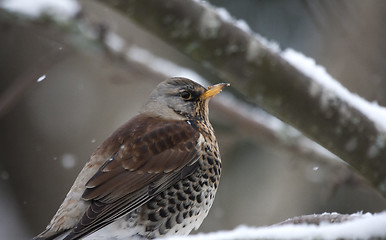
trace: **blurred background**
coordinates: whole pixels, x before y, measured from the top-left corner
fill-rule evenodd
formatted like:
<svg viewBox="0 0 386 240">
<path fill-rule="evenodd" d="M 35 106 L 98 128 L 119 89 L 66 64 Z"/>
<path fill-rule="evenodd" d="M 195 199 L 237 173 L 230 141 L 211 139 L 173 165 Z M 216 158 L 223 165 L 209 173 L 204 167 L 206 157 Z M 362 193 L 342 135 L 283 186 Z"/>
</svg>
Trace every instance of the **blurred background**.
<svg viewBox="0 0 386 240">
<path fill-rule="evenodd" d="M 164 78 L 165 70 L 151 68 L 145 63 L 160 57 L 198 73 L 206 79 L 213 76 L 195 63 L 117 13 L 96 1 L 78 1 L 82 9 L 75 17 L 89 27 L 53 23 L 46 15 L 38 19 L 18 18 L 2 9 L 0 13 L 0 213 L 0 239 L 28 239 L 42 231 L 58 208 L 77 175 L 96 147 L 118 127 L 137 113 L 151 91 Z M 222 180 L 212 210 L 199 231 L 207 232 L 233 228 L 242 224 L 254 226 L 274 224 L 291 217 L 307 214 L 328 212 L 351 213 L 360 211 L 378 212 L 386 209 L 386 200 L 346 165 L 335 161 L 322 161 L 283 149 L 281 144 L 265 138 L 257 128 L 250 132 L 235 119 L 227 119 L 224 110 L 211 104 L 211 118 L 220 146 L 223 162 Z M 282 49 L 292 48 L 312 58 L 351 91 L 371 101 L 386 106 L 386 30 L 383 25 L 386 20 L 386 1 L 299 1 L 269 0 L 249 1 L 211 0 L 211 4 L 224 8 L 237 18 L 245 20 L 253 30 L 268 39 L 277 42 Z M 144 49 L 151 53 L 144 61 L 142 55 L 134 55 L 129 59 L 112 52 L 101 42 L 109 31 L 117 33 L 129 45 Z M 105 41 L 119 48 L 121 39 L 116 38 Z M 142 59 L 140 64 L 135 58 Z M 179 74 L 171 71 L 170 75 Z"/>
</svg>

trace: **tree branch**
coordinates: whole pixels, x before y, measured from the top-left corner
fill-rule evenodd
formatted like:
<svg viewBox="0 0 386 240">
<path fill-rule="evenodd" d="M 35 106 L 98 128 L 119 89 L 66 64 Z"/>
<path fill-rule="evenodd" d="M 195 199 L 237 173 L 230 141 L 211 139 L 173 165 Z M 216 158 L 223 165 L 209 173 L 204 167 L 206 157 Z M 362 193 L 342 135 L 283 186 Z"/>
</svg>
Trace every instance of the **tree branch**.
<svg viewBox="0 0 386 240">
<path fill-rule="evenodd" d="M 366 115 L 336 93 L 329 91 L 326 87 L 307 76 L 281 57 L 279 53 L 268 47 L 255 35 L 236 26 L 231 19 L 222 18 L 215 9 L 205 4 L 190 0 L 186 1 L 170 0 L 134 1 L 117 0 L 102 2 L 115 8 L 147 29 L 214 72 L 225 81 L 231 83 L 234 88 L 245 96 L 248 100 L 260 105 L 269 112 L 300 130 L 303 133 L 343 159 L 354 167 L 386 196 L 386 165 L 383 158 L 386 154 L 385 133 Z M 350 141 L 355 141 L 355 148 L 346 148 Z M 328 91 L 328 105 L 322 104 L 326 97 Z"/>
</svg>

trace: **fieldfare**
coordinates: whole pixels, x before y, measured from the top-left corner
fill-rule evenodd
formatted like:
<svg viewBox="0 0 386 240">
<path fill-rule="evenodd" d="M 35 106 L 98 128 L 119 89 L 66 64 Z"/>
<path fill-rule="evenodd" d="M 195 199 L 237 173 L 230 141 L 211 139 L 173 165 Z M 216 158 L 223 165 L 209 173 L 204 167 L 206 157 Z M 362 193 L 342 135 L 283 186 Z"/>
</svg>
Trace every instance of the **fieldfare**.
<svg viewBox="0 0 386 240">
<path fill-rule="evenodd" d="M 219 93 L 227 84 L 219 84 L 206 88 L 186 78 L 176 77 L 164 81 L 157 86 L 142 109 L 140 113 L 118 129 L 98 147 L 81 171 L 60 207 L 45 230 L 33 239 L 63 239 L 67 240 L 82 239 L 149 239 L 173 235 L 186 235 L 200 226 L 212 205 L 219 182 L 221 170 L 221 160 L 217 142 L 211 125 L 208 118 L 208 105 L 209 99 Z"/>
</svg>

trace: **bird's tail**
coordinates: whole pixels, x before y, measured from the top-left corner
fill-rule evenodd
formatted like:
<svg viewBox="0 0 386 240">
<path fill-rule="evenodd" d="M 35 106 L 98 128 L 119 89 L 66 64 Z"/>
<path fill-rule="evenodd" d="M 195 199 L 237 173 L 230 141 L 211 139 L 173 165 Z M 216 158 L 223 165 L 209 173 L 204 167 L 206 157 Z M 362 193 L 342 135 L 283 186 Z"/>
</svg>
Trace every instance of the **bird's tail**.
<svg viewBox="0 0 386 240">
<path fill-rule="evenodd" d="M 70 230 L 64 230 L 60 232 L 51 232 L 50 233 L 49 228 L 33 238 L 32 240 L 62 240 L 69 234 Z"/>
</svg>

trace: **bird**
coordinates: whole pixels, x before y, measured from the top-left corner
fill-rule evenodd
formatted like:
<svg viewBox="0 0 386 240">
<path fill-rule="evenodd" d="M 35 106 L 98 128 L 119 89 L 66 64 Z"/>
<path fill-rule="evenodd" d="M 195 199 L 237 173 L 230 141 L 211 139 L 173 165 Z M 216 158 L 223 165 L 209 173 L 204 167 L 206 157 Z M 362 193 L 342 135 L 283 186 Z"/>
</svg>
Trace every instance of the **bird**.
<svg viewBox="0 0 386 240">
<path fill-rule="evenodd" d="M 212 206 L 221 175 L 221 159 L 218 144 L 209 117 L 208 101 L 219 92 L 229 83 L 220 83 L 206 88 L 190 79 L 182 77 L 172 77 L 161 82 L 151 93 L 148 100 L 143 106 L 137 115 L 121 126 L 97 148 L 83 168 L 54 216 L 43 232 L 32 239 L 37 240 L 62 239 L 66 240 L 85 239 L 150 239 L 176 235 L 186 235 L 200 226 Z"/>
</svg>

